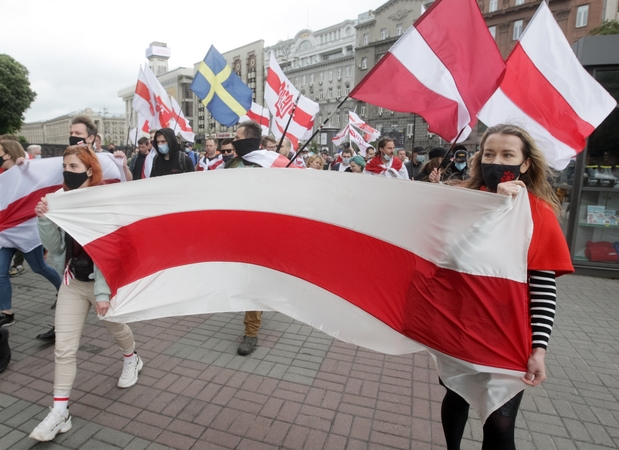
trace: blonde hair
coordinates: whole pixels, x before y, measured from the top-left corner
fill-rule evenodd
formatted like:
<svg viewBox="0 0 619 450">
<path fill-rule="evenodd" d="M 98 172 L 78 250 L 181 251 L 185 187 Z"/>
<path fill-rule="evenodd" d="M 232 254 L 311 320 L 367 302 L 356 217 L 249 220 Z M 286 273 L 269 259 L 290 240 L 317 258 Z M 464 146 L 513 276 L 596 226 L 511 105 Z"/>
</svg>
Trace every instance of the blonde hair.
<svg viewBox="0 0 619 450">
<path fill-rule="evenodd" d="M 554 178 L 555 174 L 550 168 L 546 162 L 545 155 L 528 132 L 522 128 L 515 125 L 507 124 L 498 124 L 487 129 L 481 139 L 480 145 L 480 149 L 473 157 L 470 166 L 470 172 L 471 178 L 458 184 L 459 186 L 474 189 L 479 189 L 484 183 L 481 168 L 481 161 L 484 149 L 485 142 L 490 135 L 497 134 L 509 135 L 517 137 L 522 141 L 522 152 L 525 160 L 530 159 L 530 165 L 528 170 L 520 175 L 519 180 L 523 181 L 528 190 L 537 197 L 547 202 L 558 218 L 561 214 L 561 204 L 552 187 L 549 180 Z"/>
<path fill-rule="evenodd" d="M 307 167 L 310 167 L 313 162 L 317 160 L 320 160 L 321 163 L 320 168 L 321 171 L 324 166 L 325 162 L 321 155 L 315 154 L 314 154 L 310 156 L 309 157 L 306 164 Z"/>
</svg>

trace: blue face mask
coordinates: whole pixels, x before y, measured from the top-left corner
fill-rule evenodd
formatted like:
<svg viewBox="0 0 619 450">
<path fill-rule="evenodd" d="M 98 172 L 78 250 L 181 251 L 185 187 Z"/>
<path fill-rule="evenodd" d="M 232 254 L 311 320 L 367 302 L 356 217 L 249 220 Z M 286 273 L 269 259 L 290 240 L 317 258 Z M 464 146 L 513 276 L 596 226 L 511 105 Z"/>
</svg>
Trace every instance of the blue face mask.
<svg viewBox="0 0 619 450">
<path fill-rule="evenodd" d="M 418 154 L 416 157 L 416 162 L 419 163 L 423 163 L 425 160 L 425 154 Z"/>
<path fill-rule="evenodd" d="M 35 159 L 41 159 L 41 155 L 37 155 L 36 154 Z"/>
<path fill-rule="evenodd" d="M 165 155 L 169 153 L 169 147 L 167 143 L 165 144 L 159 144 L 158 147 L 160 153 Z"/>
<path fill-rule="evenodd" d="M 462 171 L 466 166 L 466 162 L 455 162 L 454 164 L 456 168 L 458 171 Z"/>
</svg>

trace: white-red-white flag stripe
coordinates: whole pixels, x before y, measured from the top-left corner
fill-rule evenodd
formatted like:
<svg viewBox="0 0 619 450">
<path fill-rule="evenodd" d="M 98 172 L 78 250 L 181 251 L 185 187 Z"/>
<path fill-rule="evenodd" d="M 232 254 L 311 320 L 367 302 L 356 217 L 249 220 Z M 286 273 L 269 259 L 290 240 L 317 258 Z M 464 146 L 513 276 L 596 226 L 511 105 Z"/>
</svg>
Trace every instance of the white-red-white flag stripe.
<svg viewBox="0 0 619 450">
<path fill-rule="evenodd" d="M 448 141 L 453 141 L 463 131 L 457 141 L 463 141 L 469 134 L 476 120 L 476 115 L 500 84 L 505 69 L 505 65 L 494 40 L 490 34 L 476 0 L 437 0 L 393 46 L 351 92 L 350 97 L 395 111 L 418 113 L 428 122 L 429 130 Z"/>
<path fill-rule="evenodd" d="M 154 94 L 149 87 L 147 78 L 141 66 L 140 69 L 136 86 L 135 94 L 132 101 L 132 108 L 148 120 L 152 121 L 155 115 L 154 102 Z"/>
<path fill-rule="evenodd" d="M 359 149 L 360 153 L 365 157 L 367 152 L 367 148 L 369 148 L 370 144 L 353 128 L 355 127 L 350 127 L 350 138 L 351 142 L 355 143 Z"/>
<path fill-rule="evenodd" d="M 158 129 L 166 127 L 170 127 L 174 114 L 169 95 L 147 64 L 144 68 L 144 73 L 147 85 L 151 93 L 152 104 L 155 114 L 151 122 L 151 127 L 154 129 Z"/>
<path fill-rule="evenodd" d="M 264 94 L 265 102 L 269 110 L 273 117 L 272 126 L 272 131 L 276 138 L 280 138 L 284 132 L 299 92 L 286 77 L 276 60 L 273 54 L 271 54 Z M 295 151 L 298 147 L 298 140 L 306 139 L 313 128 L 315 115 L 319 112 L 319 105 L 302 95 L 299 98 L 294 115 L 286 132 L 286 136 L 291 142 Z"/>
<path fill-rule="evenodd" d="M 347 140 L 349 133 L 350 125 L 348 125 L 341 130 L 332 138 L 332 142 L 336 145 L 340 145 L 345 141 Z"/>
<path fill-rule="evenodd" d="M 268 109 L 252 101 L 252 106 L 245 116 L 240 117 L 239 122 L 240 123 L 251 120 L 256 122 L 261 125 L 262 131 L 262 135 L 265 136 L 269 134 L 270 124 L 270 117 Z"/>
<path fill-rule="evenodd" d="M 542 2 L 507 60 L 506 74 L 499 88 L 479 113 L 478 118 L 488 126 L 504 123 L 512 123 L 523 127 L 530 133 L 544 151 L 549 164 L 557 170 L 563 170 L 572 158 L 585 148 L 585 140 L 616 106 L 617 102 L 581 65 L 574 53 L 546 3 Z"/>
<path fill-rule="evenodd" d="M 63 180 L 62 157 L 27 160 L 23 165 L 15 166 L 0 175 L 0 247 L 15 248 L 27 253 L 41 244 L 36 222 L 34 209 L 39 200 L 47 194 L 58 190 L 62 186 Z M 103 178 L 108 181 L 126 181 L 121 160 L 106 152 L 97 154 L 103 170 Z"/>
<path fill-rule="evenodd" d="M 364 133 L 363 140 L 370 142 L 376 140 L 380 137 L 380 131 L 372 127 L 364 121 L 354 112 L 350 111 L 349 114 L 349 124 L 354 126 L 363 131 Z"/>
<path fill-rule="evenodd" d="M 173 96 L 170 96 L 170 100 L 172 108 L 173 116 L 170 122 L 170 128 L 174 129 L 176 134 L 180 134 L 183 138 L 193 143 L 195 139 L 195 135 L 192 128 L 189 124 L 188 120 L 186 119 L 181 107 Z"/>
<path fill-rule="evenodd" d="M 105 276 L 112 291 L 112 307 L 106 319 L 125 322 L 191 314 L 253 310 L 276 310 L 345 341 L 390 354 L 402 354 L 426 349 L 436 358 L 440 376 L 447 386 L 464 396 L 475 407 L 483 420 L 497 407 L 526 386 L 520 379 L 525 371 L 531 348 L 527 279 L 527 251 L 533 227 L 528 197 L 523 190 L 516 198 L 428 183 L 399 182 L 379 177 L 345 177 L 328 171 L 250 170 L 222 170 L 205 177 L 199 173 L 153 178 L 125 186 L 120 184 L 75 191 L 67 195 L 48 195 L 48 217 L 81 242 Z M 197 240 L 190 234 L 180 234 L 172 241 L 159 239 L 161 229 L 180 229 L 188 223 L 213 223 L 228 231 L 214 240 Z M 341 268 L 352 266 L 375 268 L 351 283 L 341 276 Z M 226 192 L 222 195 L 178 197 L 177 192 Z M 292 229 L 304 239 L 283 239 L 278 229 Z M 296 194 L 294 203 L 281 194 L 281 185 Z M 399 202 L 386 202 L 385 198 L 397 198 Z M 190 278 L 200 283 L 183 283 Z M 128 256 L 126 247 L 136 250 Z M 350 192 L 365 192 L 361 197 Z"/>
</svg>

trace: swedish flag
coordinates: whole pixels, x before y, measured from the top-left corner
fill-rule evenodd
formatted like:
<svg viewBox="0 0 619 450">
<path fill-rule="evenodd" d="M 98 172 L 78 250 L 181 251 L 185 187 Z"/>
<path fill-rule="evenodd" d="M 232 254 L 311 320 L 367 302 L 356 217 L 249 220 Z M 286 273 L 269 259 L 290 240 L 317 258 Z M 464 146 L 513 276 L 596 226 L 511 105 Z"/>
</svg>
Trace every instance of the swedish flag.
<svg viewBox="0 0 619 450">
<path fill-rule="evenodd" d="M 231 69 L 224 58 L 215 47 L 211 46 L 203 61 L 200 65 L 191 85 L 191 89 L 202 101 L 208 110 L 219 123 L 228 127 L 235 125 L 241 116 L 245 115 L 252 105 L 252 91 Z"/>
</svg>

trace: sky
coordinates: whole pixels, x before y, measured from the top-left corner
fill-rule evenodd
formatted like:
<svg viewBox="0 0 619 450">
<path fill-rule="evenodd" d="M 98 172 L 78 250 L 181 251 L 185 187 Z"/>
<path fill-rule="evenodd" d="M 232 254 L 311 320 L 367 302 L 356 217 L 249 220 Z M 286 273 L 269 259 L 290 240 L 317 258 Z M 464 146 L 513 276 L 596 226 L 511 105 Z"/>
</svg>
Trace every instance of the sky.
<svg viewBox="0 0 619 450">
<path fill-rule="evenodd" d="M 3 23 L 0 35 L 0 54 L 8 54 L 27 68 L 32 89 L 37 93 L 37 97 L 25 114 L 26 122 L 46 120 L 89 107 L 97 112 L 107 108 L 107 115 L 124 113 L 123 101 L 116 95 L 119 90 L 135 84 L 140 65 L 146 62 L 145 50 L 152 41 L 166 42 L 172 53 L 168 68 L 189 67 L 203 59 L 211 43 L 222 53 L 263 38 L 266 47 L 295 36 L 302 29 L 318 30 L 348 19 L 356 19 L 359 14 L 380 7 L 387 0 L 358 0 L 354 2 L 327 0 L 266 0 L 262 2 L 243 0 L 217 2 L 213 1 L 111 0 L 100 2 L 65 0 L 0 0 L 0 17 Z"/>
</svg>

